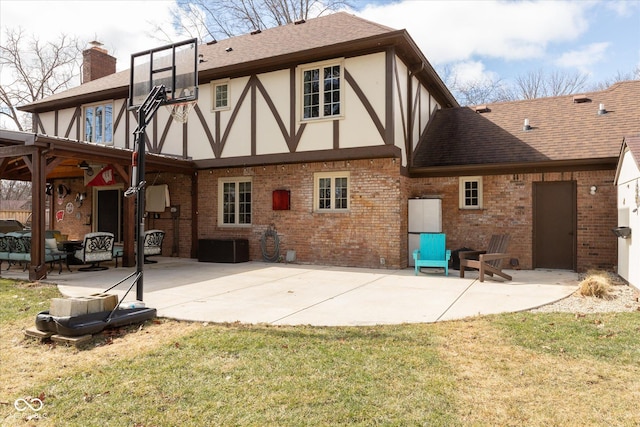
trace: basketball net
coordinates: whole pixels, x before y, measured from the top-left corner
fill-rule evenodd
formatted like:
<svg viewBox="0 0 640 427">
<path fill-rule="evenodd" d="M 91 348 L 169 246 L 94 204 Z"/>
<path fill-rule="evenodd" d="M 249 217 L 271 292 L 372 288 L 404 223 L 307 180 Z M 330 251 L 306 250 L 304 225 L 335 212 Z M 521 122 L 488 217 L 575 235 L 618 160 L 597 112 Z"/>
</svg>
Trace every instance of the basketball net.
<svg viewBox="0 0 640 427">
<path fill-rule="evenodd" d="M 182 123 L 187 123 L 189 114 L 198 101 L 195 100 L 193 101 L 189 101 L 182 103 L 169 104 L 165 106 L 175 121 Z"/>
</svg>

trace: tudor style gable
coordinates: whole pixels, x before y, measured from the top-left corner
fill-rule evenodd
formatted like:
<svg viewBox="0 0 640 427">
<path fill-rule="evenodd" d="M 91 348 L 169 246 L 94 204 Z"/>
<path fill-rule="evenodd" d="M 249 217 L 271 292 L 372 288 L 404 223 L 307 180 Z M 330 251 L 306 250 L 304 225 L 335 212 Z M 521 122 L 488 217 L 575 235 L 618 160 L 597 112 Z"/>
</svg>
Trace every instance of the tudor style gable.
<svg viewBox="0 0 640 427">
<path fill-rule="evenodd" d="M 402 165 L 406 166 L 433 113 L 440 108 L 454 106 L 456 102 L 408 34 L 342 12 L 327 16 L 199 46 L 202 61 L 199 66 L 199 99 L 184 124 L 174 120 L 168 109 L 161 108 L 147 128 L 147 148 L 149 152 L 193 159 L 199 168 L 337 158 L 401 157 Z M 116 147 L 131 148 L 136 121 L 134 111 L 127 111 L 128 72 L 120 72 L 86 83 L 79 87 L 26 106 L 24 110 L 33 112 L 39 133 Z"/>
</svg>

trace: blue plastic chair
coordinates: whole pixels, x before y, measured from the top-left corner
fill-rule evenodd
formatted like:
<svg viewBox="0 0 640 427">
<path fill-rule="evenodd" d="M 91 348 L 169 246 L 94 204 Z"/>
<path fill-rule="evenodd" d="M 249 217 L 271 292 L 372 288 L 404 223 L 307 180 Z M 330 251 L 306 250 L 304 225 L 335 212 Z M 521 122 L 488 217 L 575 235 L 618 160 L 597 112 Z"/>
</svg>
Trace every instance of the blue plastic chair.
<svg viewBox="0 0 640 427">
<path fill-rule="evenodd" d="M 413 252 L 413 256 L 415 263 L 415 275 L 418 275 L 421 267 L 443 267 L 445 271 L 445 276 L 448 276 L 448 265 L 451 255 L 451 251 L 446 249 L 446 234 L 442 233 L 422 233 L 420 236 L 420 248 Z"/>
</svg>

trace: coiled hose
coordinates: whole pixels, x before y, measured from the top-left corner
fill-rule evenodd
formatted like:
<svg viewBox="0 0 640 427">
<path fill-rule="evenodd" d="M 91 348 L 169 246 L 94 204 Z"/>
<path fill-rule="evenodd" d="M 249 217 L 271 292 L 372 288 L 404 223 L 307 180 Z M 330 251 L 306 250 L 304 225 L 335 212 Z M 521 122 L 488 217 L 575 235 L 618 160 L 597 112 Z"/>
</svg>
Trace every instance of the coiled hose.
<svg viewBox="0 0 640 427">
<path fill-rule="evenodd" d="M 270 226 L 264 233 L 261 239 L 261 247 L 264 260 L 268 262 L 277 262 L 280 258 L 279 239 L 276 230 Z M 273 242 L 272 247 L 273 253 L 269 254 L 268 241 L 270 238 Z"/>
</svg>

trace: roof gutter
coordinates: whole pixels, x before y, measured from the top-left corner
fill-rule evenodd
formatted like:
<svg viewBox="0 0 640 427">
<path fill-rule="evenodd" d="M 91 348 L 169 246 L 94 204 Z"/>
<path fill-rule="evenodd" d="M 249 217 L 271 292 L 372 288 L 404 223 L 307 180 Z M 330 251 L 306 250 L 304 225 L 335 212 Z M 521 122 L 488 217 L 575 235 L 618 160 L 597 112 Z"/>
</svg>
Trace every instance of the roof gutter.
<svg viewBox="0 0 640 427">
<path fill-rule="evenodd" d="M 409 167 L 409 176 L 413 178 L 428 177 L 448 177 L 459 176 L 488 175 L 499 175 L 519 173 L 538 173 L 576 171 L 605 170 L 615 170 L 619 158 L 613 157 L 606 158 L 588 159 L 579 159 L 536 162 L 520 162 L 510 163 L 449 165 L 445 166 L 413 167 Z"/>
</svg>

